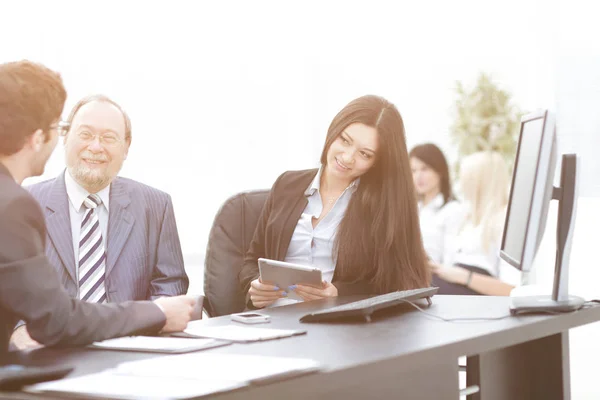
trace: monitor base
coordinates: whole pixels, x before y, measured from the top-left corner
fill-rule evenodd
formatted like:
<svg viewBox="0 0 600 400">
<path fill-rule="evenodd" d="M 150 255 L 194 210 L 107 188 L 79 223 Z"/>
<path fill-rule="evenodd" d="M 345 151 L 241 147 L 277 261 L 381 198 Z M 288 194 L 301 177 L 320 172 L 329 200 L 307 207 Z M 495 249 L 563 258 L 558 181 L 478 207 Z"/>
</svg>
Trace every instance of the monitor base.
<svg viewBox="0 0 600 400">
<path fill-rule="evenodd" d="M 552 296 L 548 295 L 538 296 L 514 297 L 511 298 L 510 311 L 513 315 L 520 313 L 558 313 L 575 311 L 579 309 L 584 305 L 585 301 L 584 299 L 576 296 L 570 296 L 566 299 L 557 301 L 552 299 Z"/>
</svg>

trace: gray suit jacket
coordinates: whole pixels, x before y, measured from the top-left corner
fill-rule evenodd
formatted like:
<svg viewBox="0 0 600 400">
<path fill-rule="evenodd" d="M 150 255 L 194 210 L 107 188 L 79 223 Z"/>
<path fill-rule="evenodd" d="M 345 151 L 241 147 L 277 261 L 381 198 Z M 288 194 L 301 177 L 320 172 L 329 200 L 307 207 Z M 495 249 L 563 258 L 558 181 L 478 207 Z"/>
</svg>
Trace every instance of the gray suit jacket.
<svg viewBox="0 0 600 400">
<path fill-rule="evenodd" d="M 110 191 L 109 216 L 106 243 L 106 274 L 105 283 L 109 302 L 119 302 L 129 300 L 152 300 L 162 296 L 172 296 L 186 294 L 189 283 L 185 269 L 171 199 L 168 194 L 133 180 L 117 177 L 112 182 Z M 63 286 L 72 297 L 76 297 L 78 292 L 77 272 L 72 239 L 68 197 L 63 173 L 56 178 L 27 187 L 33 197 L 39 202 L 45 215 L 48 233 L 46 248 L 46 255 L 58 273 Z"/>
<path fill-rule="evenodd" d="M 164 326 L 165 316 L 156 305 L 147 301 L 116 304 L 93 304 L 72 299 L 63 288 L 54 269 L 50 264 L 44 254 L 46 230 L 43 214 L 38 204 L 23 188 L 18 185 L 5 167 L 0 163 L 0 364 L 4 362 L 8 346 L 8 342 L 16 322 L 21 319 L 27 322 L 30 335 L 39 342 L 48 345 L 80 345 L 112 337 L 145 333 L 155 333 Z"/>
</svg>

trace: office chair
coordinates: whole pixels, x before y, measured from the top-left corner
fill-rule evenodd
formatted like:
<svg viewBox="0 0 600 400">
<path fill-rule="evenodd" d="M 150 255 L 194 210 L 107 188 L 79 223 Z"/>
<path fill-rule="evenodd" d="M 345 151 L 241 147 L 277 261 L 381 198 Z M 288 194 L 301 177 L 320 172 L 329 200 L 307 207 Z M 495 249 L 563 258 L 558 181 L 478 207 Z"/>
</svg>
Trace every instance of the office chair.
<svg viewBox="0 0 600 400">
<path fill-rule="evenodd" d="M 251 241 L 263 207 L 270 191 L 265 189 L 238 193 L 226 200 L 216 215 L 209 236 L 206 252 L 204 278 L 204 308 L 207 314 L 211 317 L 226 315 L 243 311 L 245 307 L 245 293 L 242 293 L 238 277 L 240 271 L 243 264 L 245 254 Z"/>
</svg>

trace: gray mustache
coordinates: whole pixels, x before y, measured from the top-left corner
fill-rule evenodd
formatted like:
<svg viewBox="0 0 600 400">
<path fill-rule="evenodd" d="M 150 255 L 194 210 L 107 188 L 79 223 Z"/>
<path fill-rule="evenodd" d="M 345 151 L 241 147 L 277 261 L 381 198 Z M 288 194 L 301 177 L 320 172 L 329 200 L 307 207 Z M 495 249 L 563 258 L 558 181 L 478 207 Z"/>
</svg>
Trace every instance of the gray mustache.
<svg viewBox="0 0 600 400">
<path fill-rule="evenodd" d="M 104 157 L 100 157 L 84 155 L 81 157 L 91 161 L 100 161 L 104 162 L 109 161 Z"/>
</svg>

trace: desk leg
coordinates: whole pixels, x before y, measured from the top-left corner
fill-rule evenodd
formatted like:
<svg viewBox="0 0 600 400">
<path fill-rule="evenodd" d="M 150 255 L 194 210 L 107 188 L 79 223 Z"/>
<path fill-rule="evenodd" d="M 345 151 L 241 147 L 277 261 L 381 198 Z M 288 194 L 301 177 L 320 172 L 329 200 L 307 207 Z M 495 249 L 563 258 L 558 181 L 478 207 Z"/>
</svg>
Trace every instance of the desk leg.
<svg viewBox="0 0 600 400">
<path fill-rule="evenodd" d="M 521 399 L 542 399 L 546 400 L 559 399 L 570 399 L 570 378 L 568 332 L 561 333 L 467 358 L 467 386 L 479 385 L 480 393 L 470 395 L 469 400 Z"/>
</svg>

